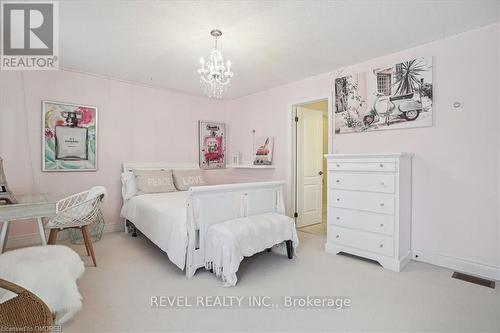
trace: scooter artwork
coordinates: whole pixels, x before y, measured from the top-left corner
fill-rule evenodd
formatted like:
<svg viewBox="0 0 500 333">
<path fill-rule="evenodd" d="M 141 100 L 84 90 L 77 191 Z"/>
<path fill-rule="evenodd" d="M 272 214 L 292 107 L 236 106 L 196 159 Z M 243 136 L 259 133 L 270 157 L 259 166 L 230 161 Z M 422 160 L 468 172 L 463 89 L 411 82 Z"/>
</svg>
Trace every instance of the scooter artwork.
<svg viewBox="0 0 500 333">
<path fill-rule="evenodd" d="M 385 96 L 377 92 L 376 97 L 372 107 L 363 118 L 364 125 L 368 126 L 379 122 L 383 117 L 385 125 L 390 126 L 391 120 L 398 119 L 404 119 L 408 121 L 412 121 L 417 119 L 423 110 L 421 101 L 414 99 L 415 93 L 396 96 Z M 379 110 L 378 107 L 382 104 L 386 104 L 386 110 Z"/>
<path fill-rule="evenodd" d="M 339 134 L 348 133 L 356 133 L 381 130 L 398 129 L 404 129 L 433 126 L 433 94 L 432 71 L 432 57 L 419 57 L 399 62 L 338 77 L 335 80 L 335 133 Z"/>
</svg>

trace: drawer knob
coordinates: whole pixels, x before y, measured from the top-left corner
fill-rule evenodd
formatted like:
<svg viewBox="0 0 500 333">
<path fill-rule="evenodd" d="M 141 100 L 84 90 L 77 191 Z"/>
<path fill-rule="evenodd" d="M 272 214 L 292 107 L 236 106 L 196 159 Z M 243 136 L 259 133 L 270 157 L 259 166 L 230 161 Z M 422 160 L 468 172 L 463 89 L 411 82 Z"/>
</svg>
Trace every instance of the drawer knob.
<svg viewBox="0 0 500 333">
<path fill-rule="evenodd" d="M 336 164 L 336 167 L 340 167 L 340 165 L 338 164 Z"/>
<path fill-rule="evenodd" d="M 340 201 L 340 198 L 335 199 L 338 201 Z"/>
<path fill-rule="evenodd" d="M 340 180 L 338 179 L 337 178 L 336 183 L 340 183 Z"/>
<path fill-rule="evenodd" d="M 380 185 L 382 186 L 385 186 L 385 183 L 383 182 L 382 181 Z"/>
<path fill-rule="evenodd" d="M 379 164 L 379 165 L 382 169 L 384 166 L 383 164 Z"/>
<path fill-rule="evenodd" d="M 335 218 L 338 220 L 340 220 L 340 217 L 338 216 Z"/>
<path fill-rule="evenodd" d="M 339 238 L 341 236 L 337 235 L 336 234 L 336 238 Z"/>
<path fill-rule="evenodd" d="M 381 222 L 380 227 L 384 227 L 384 224 L 382 223 Z"/>
<path fill-rule="evenodd" d="M 384 203 L 380 203 L 380 206 L 383 207 L 385 206 Z"/>
<path fill-rule="evenodd" d="M 380 244 L 379 247 L 382 248 L 383 248 L 383 244 Z"/>
</svg>

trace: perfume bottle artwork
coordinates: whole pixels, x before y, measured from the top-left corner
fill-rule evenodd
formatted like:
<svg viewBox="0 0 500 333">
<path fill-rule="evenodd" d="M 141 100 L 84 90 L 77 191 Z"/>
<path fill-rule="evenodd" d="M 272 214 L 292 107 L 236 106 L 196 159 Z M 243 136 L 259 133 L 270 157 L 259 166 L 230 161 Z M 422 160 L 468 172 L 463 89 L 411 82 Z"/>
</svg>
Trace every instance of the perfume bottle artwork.
<svg viewBox="0 0 500 333">
<path fill-rule="evenodd" d="M 43 142 L 42 157 L 42 171 L 93 171 L 97 170 L 97 113 L 98 111 L 96 107 L 50 101 L 42 101 L 43 125 L 42 138 Z"/>
<path fill-rule="evenodd" d="M 208 169 L 225 168 L 225 149 L 224 124 L 220 123 L 216 123 L 200 122 L 200 167 L 204 169 Z"/>
<path fill-rule="evenodd" d="M 78 126 L 78 123 L 81 118 L 81 116 L 75 112 L 62 112 L 61 114 L 65 119 L 65 124 L 55 126 L 55 143 L 56 159 L 60 160 L 79 161 L 88 160 L 88 128 Z"/>
</svg>

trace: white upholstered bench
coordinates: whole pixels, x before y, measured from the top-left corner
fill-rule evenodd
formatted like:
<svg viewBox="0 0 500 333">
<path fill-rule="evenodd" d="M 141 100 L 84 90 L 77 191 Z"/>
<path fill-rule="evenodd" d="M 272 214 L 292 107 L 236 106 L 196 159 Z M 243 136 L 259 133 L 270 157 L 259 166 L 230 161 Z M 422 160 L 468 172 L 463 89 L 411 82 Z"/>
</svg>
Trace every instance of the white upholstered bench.
<svg viewBox="0 0 500 333">
<path fill-rule="evenodd" d="M 211 270 L 219 277 L 221 277 L 225 286 L 234 286 L 237 281 L 236 273 L 243 258 L 269 249 L 275 245 L 285 243 L 286 245 L 288 258 L 292 260 L 294 252 L 298 245 L 298 239 L 294 220 L 287 216 L 275 213 L 268 213 L 230 220 L 212 225 L 208 230 L 205 239 L 205 265 L 206 269 Z"/>
</svg>

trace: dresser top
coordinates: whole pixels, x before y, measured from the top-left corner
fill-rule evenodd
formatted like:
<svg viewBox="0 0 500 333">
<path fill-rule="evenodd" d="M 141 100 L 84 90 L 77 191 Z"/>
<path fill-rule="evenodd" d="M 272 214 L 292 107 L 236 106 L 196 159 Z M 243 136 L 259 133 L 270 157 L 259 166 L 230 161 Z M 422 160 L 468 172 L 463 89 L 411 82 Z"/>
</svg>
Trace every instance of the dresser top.
<svg viewBox="0 0 500 333">
<path fill-rule="evenodd" d="M 399 152 L 397 153 L 367 153 L 345 154 L 327 154 L 323 156 L 327 159 L 340 158 L 354 158 L 352 159 L 359 158 L 412 158 L 414 154 L 410 153 L 404 152 Z"/>
</svg>

